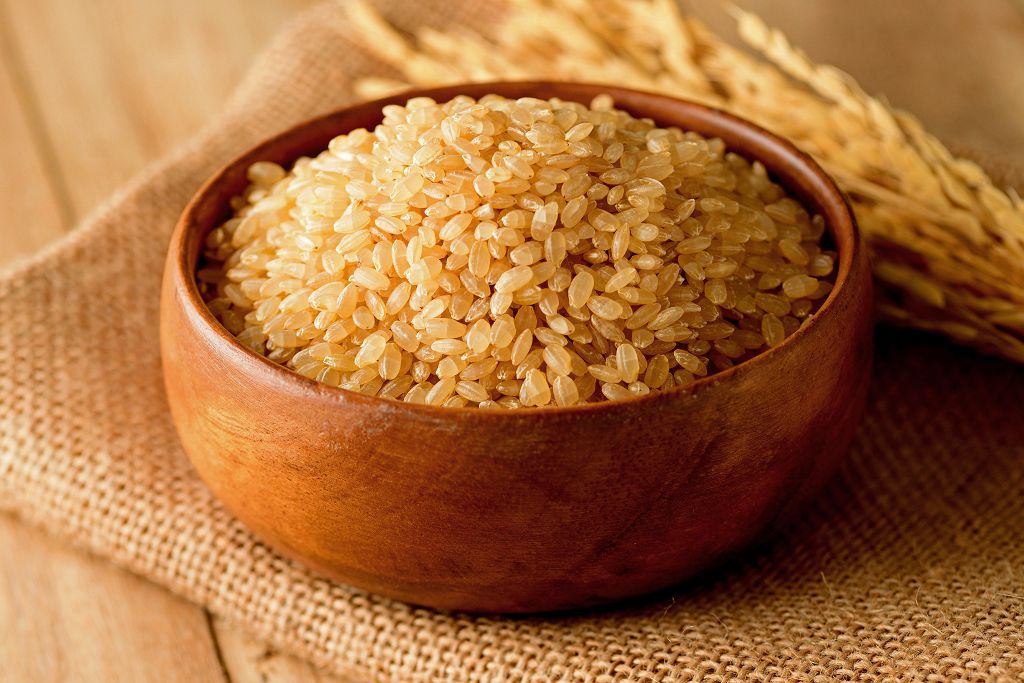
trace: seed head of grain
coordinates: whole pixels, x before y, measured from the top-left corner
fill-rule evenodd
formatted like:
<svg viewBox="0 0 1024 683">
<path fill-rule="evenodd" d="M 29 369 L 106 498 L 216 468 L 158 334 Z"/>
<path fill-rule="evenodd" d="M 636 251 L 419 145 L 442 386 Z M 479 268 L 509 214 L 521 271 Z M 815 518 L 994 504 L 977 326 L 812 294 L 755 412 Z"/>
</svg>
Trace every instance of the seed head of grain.
<svg viewBox="0 0 1024 683">
<path fill-rule="evenodd" d="M 725 41 L 691 15 L 667 10 L 662 0 L 593 0 L 582 23 L 578 0 L 551 0 L 545 3 L 514 2 L 505 7 L 506 27 L 484 54 L 477 38 L 456 24 L 429 40 L 417 37 L 397 51 L 387 21 L 361 2 L 352 17 L 381 58 L 418 85 L 433 85 L 476 78 L 536 78 L 574 80 L 582 68 L 578 45 L 588 45 L 585 66 L 588 80 L 630 81 L 742 115 L 793 140 L 829 170 L 849 196 L 865 236 L 882 297 L 881 316 L 901 324 L 944 333 L 956 340 L 1024 363 L 1024 318 L 1019 289 L 1024 276 L 1024 203 L 1013 191 L 1005 191 L 976 164 L 950 153 L 912 116 L 868 95 L 853 79 L 832 67 L 815 64 L 783 35 L 749 12 L 735 10 L 739 34 L 755 54 Z M 520 111 L 519 142 L 501 141 L 498 147 L 508 154 L 523 152 L 522 137 L 550 156 L 546 167 L 567 172 L 573 181 L 535 177 L 540 188 L 561 184 L 563 225 L 573 228 L 590 212 L 587 200 L 643 209 L 657 188 L 642 177 L 674 187 L 673 168 L 697 175 L 716 187 L 729 187 L 730 174 L 704 168 L 700 140 L 675 141 L 657 129 L 636 137 L 646 155 L 632 164 L 629 157 L 638 148 L 620 140 L 615 121 L 555 110 L 560 137 L 542 120 Z M 723 243 L 714 247 L 721 257 L 750 240 L 783 239 L 778 253 L 786 262 L 809 266 L 808 276 L 827 279 L 832 273 L 831 255 L 806 252 L 825 231 L 821 218 L 811 217 L 810 245 L 788 228 L 803 221 L 799 205 L 784 196 L 767 197 L 763 212 L 747 215 L 744 202 L 717 194 L 696 195 L 672 209 L 686 238 L 724 230 Z M 249 240 L 257 226 L 251 221 L 234 219 L 231 229 L 211 233 L 209 247 L 225 253 Z M 763 166 L 755 161 L 739 181 L 759 191 L 771 183 Z M 728 276 L 712 264 L 700 261 L 683 271 L 694 281 Z M 770 291 L 793 273 L 760 272 L 759 288 Z M 369 215 L 360 211 L 337 227 L 356 231 L 369 223 Z M 585 253 L 587 263 L 606 263 L 609 244 Z M 440 126 L 445 140 L 457 146 L 460 133 L 446 121 Z M 361 82 L 363 94 L 383 95 L 379 78 Z M 282 172 L 272 168 L 268 174 L 252 171 L 252 179 L 271 184 Z M 599 177 L 610 170 L 609 183 L 628 177 L 615 166 L 629 169 L 637 179 L 609 185 Z M 605 96 L 590 104 L 595 111 L 613 111 L 613 104 Z M 739 294 L 734 310 L 750 315 L 753 307 Z M 828 294 L 825 281 L 811 297 L 813 302 Z M 729 224 L 751 219 L 745 229 L 728 231 Z M 591 177 L 576 171 L 581 162 L 592 167 Z M 387 81 L 390 90 L 409 86 L 396 81 Z M 501 181 L 514 177 L 503 166 Z M 573 36 L 571 40 L 551 40 L 552 35 Z M 365 186 L 354 182 L 353 192 L 365 192 Z M 698 227 L 702 215 L 713 219 Z"/>
</svg>

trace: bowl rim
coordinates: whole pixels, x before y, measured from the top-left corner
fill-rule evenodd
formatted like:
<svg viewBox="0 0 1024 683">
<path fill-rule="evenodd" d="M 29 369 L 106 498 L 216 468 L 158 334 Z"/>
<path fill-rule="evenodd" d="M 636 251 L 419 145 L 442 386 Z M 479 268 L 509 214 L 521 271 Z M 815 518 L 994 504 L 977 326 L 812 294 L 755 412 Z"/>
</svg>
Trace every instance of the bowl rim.
<svg viewBox="0 0 1024 683">
<path fill-rule="evenodd" d="M 665 94 L 599 83 L 540 80 L 475 82 L 433 87 L 413 87 L 386 97 L 349 104 L 301 122 L 244 149 L 207 178 L 191 198 L 173 228 L 166 267 L 174 281 L 177 299 L 190 308 L 190 320 L 197 318 L 206 326 L 204 337 L 229 356 L 228 361 L 250 373 L 255 367 L 269 373 L 278 386 L 341 404 L 355 402 L 370 407 L 403 410 L 429 418 L 513 419 L 531 415 L 567 416 L 639 406 L 682 395 L 694 395 L 711 386 L 764 365 L 767 360 L 786 353 L 805 336 L 817 330 L 819 318 L 833 310 L 836 300 L 843 295 L 864 249 L 856 219 L 847 198 L 830 175 L 813 158 L 790 141 L 746 119 L 717 108 Z M 199 291 L 195 275 L 202 249 L 201 243 L 194 263 L 190 263 L 189 240 L 195 228 L 205 226 L 194 217 L 206 198 L 238 165 L 258 160 L 261 153 L 309 129 L 323 127 L 333 119 L 359 109 L 380 109 L 389 104 L 403 104 L 412 97 L 432 97 L 442 102 L 464 93 L 476 98 L 505 88 L 518 90 L 568 90 L 571 94 L 547 96 L 572 101 L 582 101 L 577 95 L 611 94 L 619 106 L 618 95 L 676 106 L 681 104 L 710 122 L 718 121 L 735 130 L 741 130 L 778 154 L 778 162 L 770 166 L 784 167 L 811 182 L 804 194 L 820 198 L 821 204 L 836 208 L 836 216 L 826 217 L 826 228 L 836 243 L 838 265 L 832 289 L 817 309 L 796 330 L 775 347 L 771 347 L 731 367 L 697 379 L 690 384 L 623 399 L 583 403 L 570 406 L 535 406 L 512 409 L 434 406 L 372 396 L 315 381 L 248 348 L 238 341 L 209 310 Z M 669 121 L 663 122 L 629 105 L 621 107 L 639 118 L 651 118 L 660 125 L 679 126 Z M 839 241 L 848 234 L 849 247 L 842 249 Z M 746 157 L 761 162 L 775 176 L 779 175 L 760 158 Z M 777 179 L 791 193 L 794 189 Z"/>
</svg>

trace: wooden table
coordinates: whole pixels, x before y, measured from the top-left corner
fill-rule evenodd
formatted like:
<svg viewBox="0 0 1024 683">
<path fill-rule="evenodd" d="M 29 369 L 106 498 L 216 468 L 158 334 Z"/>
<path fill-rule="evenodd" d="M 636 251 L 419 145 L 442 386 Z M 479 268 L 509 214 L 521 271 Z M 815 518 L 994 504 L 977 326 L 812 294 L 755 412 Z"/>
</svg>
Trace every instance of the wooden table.
<svg viewBox="0 0 1024 683">
<path fill-rule="evenodd" d="M 113 0 L 0 0 L 0 264 L 32 251 L 70 230 L 90 209 L 143 166 L 179 144 L 215 114 L 253 56 L 282 22 L 314 0 L 182 0 L 172 3 Z M 131 574 L 71 550 L 9 517 L 0 516 L 0 681 L 56 681 L 210 681 L 261 682 L 338 681 L 272 649 L 197 607 Z M 1000 160 L 1024 157 L 1024 0 L 958 0 L 860 1 L 747 0 L 743 3 L 786 30 L 816 58 L 838 64 L 858 76 L 869 91 L 886 92 L 893 102 L 917 112 L 940 137 L 971 146 Z M 719 7 L 705 0 L 689 0 L 688 6 L 724 30 L 729 24 Z"/>
</svg>

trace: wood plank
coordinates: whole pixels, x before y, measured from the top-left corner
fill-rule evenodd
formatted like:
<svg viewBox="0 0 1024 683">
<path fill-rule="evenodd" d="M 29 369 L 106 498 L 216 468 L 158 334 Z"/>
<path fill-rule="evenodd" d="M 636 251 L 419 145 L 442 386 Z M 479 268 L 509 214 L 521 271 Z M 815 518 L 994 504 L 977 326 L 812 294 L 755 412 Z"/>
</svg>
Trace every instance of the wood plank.
<svg viewBox="0 0 1024 683">
<path fill-rule="evenodd" d="M 0 53 L 4 61 L 0 65 L 0 128 L 3 132 L 4 143 L 0 148 L 0 196 L 4 197 L 0 205 L 0 266 L 16 257 L 31 253 L 63 233 L 66 222 L 46 171 L 44 160 L 37 152 L 36 144 L 43 131 L 30 125 L 30 115 L 23 104 L 26 82 L 19 83 L 15 58 L 5 37 L 0 16 Z"/>
<path fill-rule="evenodd" d="M 215 618 L 213 623 L 225 667 L 230 673 L 232 683 L 344 683 L 343 679 L 318 670 L 308 663 L 283 653 L 247 634 L 242 628 Z"/>
<path fill-rule="evenodd" d="M 26 150 L 16 155 L 17 148 L 2 153 L 4 179 L 21 179 L 35 191 L 66 187 L 66 223 L 70 224 L 140 168 L 186 139 L 216 112 L 257 51 L 285 19 L 309 0 L 281 0 L 210 2 L 191 0 L 171 5 L 108 0 L 86 4 L 62 0 L 31 4 L 10 2 L 0 6 L 10 45 L 4 63 L 10 70 L 15 63 L 23 70 L 24 100 L 38 100 L 35 139 L 27 132 L 17 135 Z M 0 657 L 16 680 L 222 680 L 226 677 L 204 612 L 127 573 L 65 550 L 31 529 L 19 529 L 18 541 L 33 541 L 37 551 L 32 562 L 5 563 L 0 581 L 11 587 L 5 594 L 22 596 L 27 578 L 43 570 L 88 574 L 89 581 L 67 582 L 66 596 L 36 592 L 30 599 L 38 604 L 29 618 L 19 605 L 0 608 L 13 621 L 0 623 L 0 640 L 11 645 Z M 220 624 L 233 675 L 239 680 L 295 682 L 325 680 L 303 663 L 280 655 L 266 656 L 267 648 L 242 632 Z M 15 252 L 7 236 L 19 233 L 15 227 L 58 205 L 50 195 L 9 219 L 0 213 L 0 259 Z M 59 215 L 48 233 L 36 231 L 20 250 L 34 249 L 60 232 Z M 18 131 L 14 98 L 7 98 L 0 123 L 9 123 L 5 130 Z M 148 656 L 149 647 L 158 647 L 179 662 L 175 667 Z M 12 534 L 0 535 L 0 556 L 15 557 Z M 33 140 L 41 150 L 53 149 L 47 170 L 32 149 Z M 68 605 L 84 616 L 78 621 L 62 619 Z M 26 180 L 26 165 L 31 162 L 40 169 Z M 104 603 L 97 606 L 88 589 Z M 111 613 L 106 604 L 123 607 Z"/>
<path fill-rule="evenodd" d="M 172 3 L 142 2 L 135 0 L 42 0 L 30 2 L 3 0 L 17 47 L 25 56 L 26 71 L 38 94 L 46 129 L 52 137 L 60 172 L 66 177 L 72 205 L 80 216 L 144 166 L 181 143 L 215 115 L 259 49 L 288 18 L 315 0 L 184 0 Z"/>
<path fill-rule="evenodd" d="M 204 611 L 135 576 L 69 549 L 38 531 L 21 526 L 8 516 L 0 517 L 0 659 L 3 681 L 214 681 L 226 679 Z M 46 125 L 39 115 L 40 103 L 9 30 L 10 23 L 0 14 L 0 128 L 5 131 L 5 143 L 0 149 L 0 191 L 5 199 L 0 205 L 0 264 L 42 246 L 70 228 L 77 212 L 71 204 Z"/>
<path fill-rule="evenodd" d="M 970 2 L 950 2 L 946 0 L 916 0 L 907 3 L 888 0 L 818 0 L 736 0 L 739 6 L 752 10 L 783 31 L 817 61 L 834 64 L 854 75 L 870 93 L 886 95 L 891 102 L 918 115 L 930 130 L 948 142 L 971 147 L 996 159 L 1018 161 L 1024 150 L 1024 46 L 1024 0 L 977 0 Z M 685 6 L 724 34 L 734 35 L 732 22 L 721 3 L 682 0 Z"/>
<path fill-rule="evenodd" d="M 0 678 L 6 682 L 44 683 L 105 682 L 160 683 L 226 680 L 217 658 L 204 612 L 136 576 L 117 569 L 99 559 L 89 557 L 24 526 L 5 515 L 0 515 Z"/>
</svg>

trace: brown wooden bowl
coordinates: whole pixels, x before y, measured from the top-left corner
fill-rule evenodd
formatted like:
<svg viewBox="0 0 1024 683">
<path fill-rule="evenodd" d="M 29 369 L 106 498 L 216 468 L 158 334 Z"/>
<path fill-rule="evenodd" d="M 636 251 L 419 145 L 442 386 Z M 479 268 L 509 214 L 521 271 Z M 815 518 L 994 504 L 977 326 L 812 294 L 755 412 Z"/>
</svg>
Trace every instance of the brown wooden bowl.
<svg viewBox="0 0 1024 683">
<path fill-rule="evenodd" d="M 170 244 L 162 290 L 161 341 L 167 396 L 182 443 L 202 478 L 229 509 L 270 545 L 321 573 L 360 588 L 423 605 L 457 610 L 515 612 L 558 610 L 612 601 L 662 588 L 691 575 L 754 539 L 805 501 L 831 473 L 847 449 L 864 404 L 871 358 L 872 283 L 852 213 L 834 183 L 811 159 L 786 142 L 749 123 L 716 110 L 664 96 L 605 86 L 533 82 L 466 85 L 418 91 L 354 106 L 298 126 L 241 155 L 207 181 L 182 214 Z M 839 256 L 835 287 L 813 318 L 775 349 L 686 387 L 624 401 L 563 408 L 488 410 L 429 407 L 370 397 L 315 383 L 244 348 L 217 322 L 202 301 L 193 276 L 205 234 L 229 216 L 229 198 L 244 191 L 246 168 L 257 159 L 287 163 L 322 150 L 336 134 L 379 123 L 381 106 L 421 94 L 443 101 L 461 93 L 477 97 L 493 92 L 509 97 L 556 97 L 588 103 L 599 92 L 611 93 L 619 106 L 638 116 L 722 138 L 732 150 L 759 161 L 811 209 L 823 215 Z"/>
</svg>

